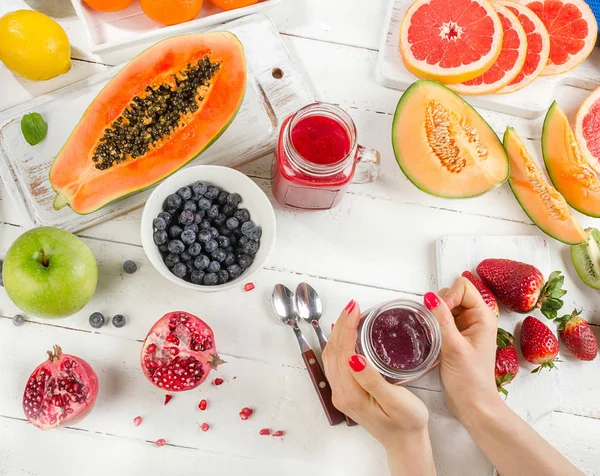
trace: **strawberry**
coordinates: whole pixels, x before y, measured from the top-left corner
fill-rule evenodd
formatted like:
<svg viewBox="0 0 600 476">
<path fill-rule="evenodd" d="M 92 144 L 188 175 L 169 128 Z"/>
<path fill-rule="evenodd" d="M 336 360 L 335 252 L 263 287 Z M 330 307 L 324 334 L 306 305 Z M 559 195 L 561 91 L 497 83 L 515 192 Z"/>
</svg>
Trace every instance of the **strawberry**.
<svg viewBox="0 0 600 476">
<path fill-rule="evenodd" d="M 540 364 L 531 373 L 537 373 L 543 368 L 555 369 L 555 363 L 560 361 L 556 358 L 559 350 L 559 346 L 557 338 L 548 327 L 539 320 L 532 316 L 528 316 L 522 323 L 520 342 L 521 350 L 524 358 L 529 362 L 533 364 Z"/>
<path fill-rule="evenodd" d="M 498 327 L 497 340 L 497 344 L 495 366 L 495 378 L 498 391 L 508 396 L 507 390 L 503 387 L 514 380 L 518 372 L 519 368 L 518 358 L 513 344 L 514 338 L 512 334 Z"/>
<path fill-rule="evenodd" d="M 536 308 L 540 308 L 543 315 L 549 319 L 554 319 L 563 305 L 562 297 L 567 293 L 562 288 L 564 278 L 559 271 L 553 271 L 545 285 L 543 275 L 537 268 L 531 265 L 506 259 L 485 259 L 477 267 L 477 272 L 486 286 L 488 286 L 497 298 L 511 310 L 522 313 L 527 313 Z"/>
<path fill-rule="evenodd" d="M 468 279 L 475 287 L 481 295 L 484 301 L 490 308 L 495 314 L 498 319 L 499 315 L 499 309 L 497 301 L 495 297 L 488 287 L 475 275 L 469 271 L 463 271 L 462 276 Z"/>
<path fill-rule="evenodd" d="M 594 359 L 598 353 L 598 343 L 587 321 L 578 316 L 582 311 L 575 310 L 571 315 L 566 315 L 555 320 L 559 323 L 559 335 L 565 347 L 578 359 L 584 361 L 589 361 Z"/>
</svg>

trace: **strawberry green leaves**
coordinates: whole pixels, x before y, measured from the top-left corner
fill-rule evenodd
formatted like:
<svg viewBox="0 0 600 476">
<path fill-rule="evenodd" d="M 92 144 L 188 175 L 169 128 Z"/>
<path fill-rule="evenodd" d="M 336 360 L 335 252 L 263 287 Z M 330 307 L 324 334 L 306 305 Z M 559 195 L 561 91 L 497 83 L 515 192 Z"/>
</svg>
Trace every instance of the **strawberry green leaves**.
<svg viewBox="0 0 600 476">
<path fill-rule="evenodd" d="M 556 318 L 559 310 L 563 307 L 564 303 L 561 298 L 568 292 L 562 288 L 564 281 L 564 277 L 560 271 L 553 271 L 550 275 L 548 280 L 542 290 L 537 305 L 540 309 L 543 315 L 548 319 L 552 320 Z"/>
</svg>

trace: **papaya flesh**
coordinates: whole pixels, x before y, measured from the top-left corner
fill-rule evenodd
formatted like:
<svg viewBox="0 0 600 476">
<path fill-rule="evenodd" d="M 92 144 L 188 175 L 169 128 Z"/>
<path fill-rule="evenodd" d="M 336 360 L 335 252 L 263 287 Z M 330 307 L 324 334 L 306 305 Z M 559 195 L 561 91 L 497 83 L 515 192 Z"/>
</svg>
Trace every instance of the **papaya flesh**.
<svg viewBox="0 0 600 476">
<path fill-rule="evenodd" d="M 147 188 L 168 176 L 189 162 L 208 147 L 225 131 L 236 115 L 243 101 L 246 85 L 246 65 L 242 43 L 230 32 L 211 32 L 174 37 L 160 42 L 141 53 L 127 65 L 107 84 L 90 105 L 53 162 L 50 172 L 50 182 L 57 195 L 53 205 L 57 210 L 67 205 L 80 214 L 91 213 L 111 202 Z"/>
<path fill-rule="evenodd" d="M 504 143 L 510 162 L 510 173 L 509 184 L 517 200 L 532 222 L 541 230 L 548 235 L 562 242 L 569 244 L 578 244 L 584 242 L 587 237 L 585 232 L 571 212 L 563 196 L 551 185 L 546 180 L 542 171 L 528 151 L 524 143 L 513 128 L 508 127 L 504 135 Z"/>
<path fill-rule="evenodd" d="M 600 217 L 600 180 L 585 157 L 565 114 L 555 101 L 553 103 L 547 113 L 544 123 L 542 137 L 542 148 L 545 165 L 551 180 L 556 188 L 564 197 L 567 203 L 573 208 L 586 215 L 594 217 Z"/>
<path fill-rule="evenodd" d="M 403 94 L 398 104 L 393 120 L 392 141 L 396 159 L 404 174 L 413 184 L 426 193 L 445 198 L 463 198 L 477 196 L 499 186 L 508 178 L 509 168 L 506 152 L 496 134 L 479 114 L 457 94 L 437 82 L 426 80 L 419 80 L 412 84 Z"/>
</svg>

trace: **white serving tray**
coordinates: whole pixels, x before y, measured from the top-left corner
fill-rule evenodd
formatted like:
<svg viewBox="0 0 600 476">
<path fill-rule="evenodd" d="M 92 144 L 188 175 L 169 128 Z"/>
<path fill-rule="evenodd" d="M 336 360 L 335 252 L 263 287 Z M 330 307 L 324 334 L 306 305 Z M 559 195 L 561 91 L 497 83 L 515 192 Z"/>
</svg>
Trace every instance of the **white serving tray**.
<svg viewBox="0 0 600 476">
<path fill-rule="evenodd" d="M 600 48 L 595 48 L 590 57 L 573 70 L 563 75 L 539 77 L 532 83 L 520 91 L 509 94 L 488 95 L 480 96 L 463 96 L 471 105 L 527 118 L 536 118 L 546 113 L 552 102 L 556 88 L 562 85 L 569 85 L 591 89 L 600 83 Z M 390 0 L 386 22 L 387 26 L 380 46 L 376 69 L 376 79 L 382 85 L 393 89 L 406 90 L 417 78 L 404 67 L 399 48 L 399 35 L 401 23 L 406 10 L 412 4 L 412 0 Z"/>
<path fill-rule="evenodd" d="M 86 109 L 101 89 L 119 70 L 122 65 L 6 111 L 0 115 L 0 175 L 12 200 L 19 212 L 25 226 L 55 226 L 71 231 L 77 231 L 127 212 L 144 204 L 152 188 L 108 205 L 90 215 L 77 215 L 68 206 L 56 212 L 51 205 L 55 194 L 50 185 L 48 175 L 52 162 Z M 218 140 L 188 165 L 216 164 L 234 167 L 265 155 L 274 150 L 281 122 L 289 115 L 305 105 L 313 102 L 313 97 L 285 46 L 279 33 L 270 19 L 262 14 L 254 14 L 230 23 L 220 28 L 234 32 L 244 45 L 248 68 L 248 83 L 243 103 L 234 121 Z M 40 112 L 48 124 L 48 135 L 39 145 L 31 146 L 24 140 L 20 128 L 21 117 L 28 112 Z"/>
<path fill-rule="evenodd" d="M 96 53 L 100 53 L 117 48 L 156 40 L 168 37 L 201 30 L 211 26 L 230 21 L 243 16 L 263 11 L 282 0 L 260 0 L 256 4 L 234 10 L 224 11 L 212 5 L 209 0 L 204 0 L 202 9 L 196 19 L 182 24 L 167 26 L 156 23 L 143 13 L 138 0 L 127 8 L 117 12 L 100 12 L 85 5 L 82 0 L 71 0 L 76 13 L 82 25 L 92 51 Z"/>
<path fill-rule="evenodd" d="M 549 247 L 545 238 L 541 236 L 443 236 L 438 239 L 436 246 L 438 288 L 449 287 L 466 270 L 474 272 L 477 265 L 485 258 L 505 258 L 528 263 L 537 267 L 547 279 L 552 270 Z M 508 391 L 507 404 L 526 421 L 531 422 L 556 409 L 559 403 L 558 374 L 556 370 L 549 371 L 545 369 L 535 375 L 529 372 L 535 367 L 527 363 L 522 357 L 518 343 L 521 322 L 527 315 L 509 312 L 499 303 L 501 312 L 499 326 L 515 335 L 515 348 L 519 357 L 520 369 L 514 381 L 506 387 Z M 556 332 L 555 325 L 551 323 L 538 312 L 531 313 L 540 319 Z"/>
</svg>

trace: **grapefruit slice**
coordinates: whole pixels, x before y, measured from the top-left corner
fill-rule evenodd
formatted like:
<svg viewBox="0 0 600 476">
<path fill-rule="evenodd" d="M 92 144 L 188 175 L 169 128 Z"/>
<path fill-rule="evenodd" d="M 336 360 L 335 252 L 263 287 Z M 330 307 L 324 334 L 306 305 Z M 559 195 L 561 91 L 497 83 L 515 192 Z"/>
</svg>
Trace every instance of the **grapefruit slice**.
<svg viewBox="0 0 600 476">
<path fill-rule="evenodd" d="M 517 3 L 510 1 L 499 0 L 496 2 L 506 7 L 516 15 L 526 33 L 527 39 L 527 52 L 524 64 L 521 70 L 511 82 L 503 88 L 497 91 L 498 94 L 512 93 L 525 87 L 535 80 L 542 72 L 548 60 L 550 49 L 550 38 L 545 26 L 538 16 L 533 11 L 526 7 Z"/>
<path fill-rule="evenodd" d="M 500 53 L 502 45 L 502 25 L 492 5 L 486 0 L 416 0 L 407 10 L 404 16 L 400 32 L 400 50 L 405 67 L 419 78 L 436 80 L 448 84 L 464 82 L 479 76 L 492 66 Z"/>
<path fill-rule="evenodd" d="M 587 160 L 592 167 L 596 172 L 600 173 L 600 88 L 596 88 L 584 101 L 580 107 L 576 116 L 575 131 L 576 137 Z"/>
<path fill-rule="evenodd" d="M 499 4 L 493 4 L 501 22 L 503 30 L 503 37 L 502 48 L 497 60 L 488 70 L 481 75 L 471 80 L 450 86 L 453 90 L 461 94 L 472 95 L 490 94 L 509 84 L 520 72 L 525 62 L 527 51 L 527 38 L 524 30 L 516 15 L 507 8 Z"/>
<path fill-rule="evenodd" d="M 582 0 L 519 0 L 534 12 L 543 22 L 547 29 L 550 36 L 550 52 L 548 61 L 541 75 L 555 75 L 564 73 L 572 69 L 589 56 L 595 44 L 598 29 L 597 22 L 589 6 Z"/>
</svg>

